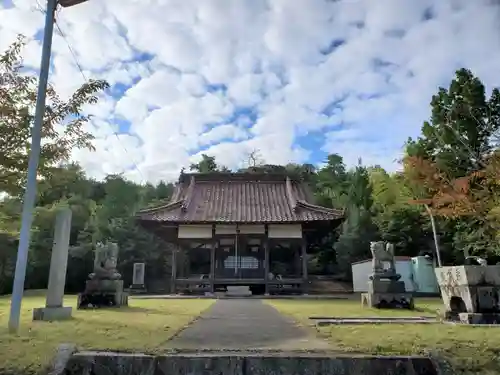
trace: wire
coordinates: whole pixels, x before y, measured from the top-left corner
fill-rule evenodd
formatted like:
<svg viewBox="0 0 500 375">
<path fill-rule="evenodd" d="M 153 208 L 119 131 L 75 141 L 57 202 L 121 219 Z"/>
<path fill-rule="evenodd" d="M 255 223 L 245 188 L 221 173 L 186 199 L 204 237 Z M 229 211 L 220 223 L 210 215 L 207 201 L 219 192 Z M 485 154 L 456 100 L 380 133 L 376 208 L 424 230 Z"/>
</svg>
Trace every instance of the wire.
<svg viewBox="0 0 500 375">
<path fill-rule="evenodd" d="M 78 60 L 75 52 L 71 46 L 71 45 L 63 32 L 56 19 L 55 18 L 54 22 L 59 34 L 64 40 L 66 43 L 74 61 L 77 67 L 85 82 L 86 83 L 88 83 L 88 80 Z"/>
<path fill-rule="evenodd" d="M 54 23 L 58 31 L 58 34 L 62 37 L 66 44 L 74 61 L 74 62 L 83 78 L 85 83 L 88 84 L 89 82 L 78 59 L 77 55 L 74 50 L 65 34 L 62 30 L 55 17 Z M 140 176 L 143 182 L 146 183 L 147 181 L 138 166 L 134 159 L 129 154 L 128 150 L 123 143 L 120 138 L 118 132 L 113 131 L 113 133 L 132 163 L 133 166 Z M 45 10 L 40 4 L 39 0 L 36 0 L 38 6 L 38 10 L 44 14 L 45 14 Z M 58 14 L 58 11 L 55 13 Z"/>
</svg>

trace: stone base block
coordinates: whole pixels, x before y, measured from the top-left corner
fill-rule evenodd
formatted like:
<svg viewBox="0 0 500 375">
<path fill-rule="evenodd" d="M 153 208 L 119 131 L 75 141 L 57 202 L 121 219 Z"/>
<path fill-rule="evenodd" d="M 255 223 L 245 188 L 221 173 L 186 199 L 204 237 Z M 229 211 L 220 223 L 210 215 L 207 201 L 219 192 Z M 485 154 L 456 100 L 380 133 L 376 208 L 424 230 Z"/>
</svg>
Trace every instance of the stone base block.
<svg viewBox="0 0 500 375">
<path fill-rule="evenodd" d="M 44 307 L 42 308 L 35 308 L 33 311 L 33 320 L 46 321 L 54 321 L 70 319 L 72 316 L 72 307 Z"/>
<path fill-rule="evenodd" d="M 115 293 L 123 291 L 123 280 L 96 279 L 87 281 L 84 293 L 89 294 L 100 293 L 104 293 L 108 292 L 111 293 Z"/>
<path fill-rule="evenodd" d="M 405 285 L 404 281 L 400 281 L 384 279 L 376 279 L 368 281 L 368 293 L 406 293 Z"/>
<path fill-rule="evenodd" d="M 82 293 L 78 295 L 78 299 L 77 306 L 78 309 L 93 308 L 111 307 L 115 307 L 128 306 L 128 301 L 129 293 L 123 292 L 108 293 L 110 292 L 96 293 Z"/>
<path fill-rule="evenodd" d="M 500 324 L 500 313 L 459 313 L 458 315 L 460 323 L 469 324 Z"/>
<path fill-rule="evenodd" d="M 361 298 L 361 302 L 363 307 L 377 308 L 397 308 L 414 309 L 414 301 L 412 293 L 362 293 Z"/>
</svg>

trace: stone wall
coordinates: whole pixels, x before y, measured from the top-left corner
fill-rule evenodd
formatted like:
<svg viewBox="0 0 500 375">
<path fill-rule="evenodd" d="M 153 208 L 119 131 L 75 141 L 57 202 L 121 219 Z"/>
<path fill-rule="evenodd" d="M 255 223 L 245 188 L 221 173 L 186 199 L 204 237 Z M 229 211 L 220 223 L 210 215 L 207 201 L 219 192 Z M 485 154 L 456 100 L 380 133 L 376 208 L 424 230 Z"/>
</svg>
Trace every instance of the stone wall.
<svg viewBox="0 0 500 375">
<path fill-rule="evenodd" d="M 391 374 L 406 375 L 439 375 L 444 373 L 438 369 L 437 362 L 427 357 L 386 357 L 364 356 L 339 356 L 331 357 L 325 354 L 303 353 L 202 353 L 180 353 L 156 356 L 141 354 L 134 354 L 103 352 L 79 352 L 71 356 L 65 367 L 64 373 L 68 375 L 171 375 L 184 374 L 195 375 L 199 374 L 236 375 L 312 375 L 316 374 L 355 375 L 361 374 L 368 375 L 387 375 Z"/>
</svg>

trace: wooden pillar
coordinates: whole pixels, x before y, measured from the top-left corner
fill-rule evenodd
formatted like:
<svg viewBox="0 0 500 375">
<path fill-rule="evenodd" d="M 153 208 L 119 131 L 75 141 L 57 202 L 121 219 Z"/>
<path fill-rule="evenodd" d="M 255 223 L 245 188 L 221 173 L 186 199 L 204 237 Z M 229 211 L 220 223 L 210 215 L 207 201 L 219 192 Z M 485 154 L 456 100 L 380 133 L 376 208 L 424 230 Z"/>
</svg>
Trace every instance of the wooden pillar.
<svg viewBox="0 0 500 375">
<path fill-rule="evenodd" d="M 268 295 L 269 293 L 269 261 L 270 255 L 269 242 L 267 230 L 267 226 L 266 224 L 265 237 L 263 241 L 264 251 L 264 270 L 265 276 L 264 274 L 265 286 L 265 294 Z"/>
<path fill-rule="evenodd" d="M 185 262 L 185 274 L 184 274 L 186 278 L 189 278 L 191 273 L 190 266 L 191 268 L 191 260 L 190 262 L 191 255 L 190 253 L 191 249 L 186 249 L 185 252 L 186 257 Z"/>
<path fill-rule="evenodd" d="M 301 277 L 302 273 L 301 254 L 301 247 L 297 246 L 292 242 L 291 246 L 294 250 L 294 277 Z"/>
<path fill-rule="evenodd" d="M 302 270 L 303 288 L 303 294 L 307 294 L 308 290 L 308 284 L 307 255 L 307 243 L 305 238 L 303 236 L 301 243 L 302 266 Z"/>
<path fill-rule="evenodd" d="M 171 294 L 176 294 L 176 289 L 177 269 L 177 258 L 178 246 L 176 246 L 172 249 L 171 266 Z"/>
<path fill-rule="evenodd" d="M 215 292 L 215 284 L 216 256 L 216 248 L 217 242 L 215 236 L 215 225 L 212 230 L 212 236 L 210 252 L 210 292 L 213 293 Z"/>
</svg>

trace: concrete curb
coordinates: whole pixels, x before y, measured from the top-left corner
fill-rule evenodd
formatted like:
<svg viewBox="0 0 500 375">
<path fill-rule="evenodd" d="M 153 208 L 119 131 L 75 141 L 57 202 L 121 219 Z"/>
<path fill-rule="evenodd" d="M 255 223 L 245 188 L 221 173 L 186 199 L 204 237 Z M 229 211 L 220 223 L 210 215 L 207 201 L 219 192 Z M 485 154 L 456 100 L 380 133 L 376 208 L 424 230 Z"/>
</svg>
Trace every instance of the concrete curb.
<svg viewBox="0 0 500 375">
<path fill-rule="evenodd" d="M 309 317 L 309 320 L 319 327 L 333 325 L 352 325 L 375 324 L 437 324 L 442 322 L 436 318 L 428 317 L 359 317 Z"/>
<path fill-rule="evenodd" d="M 276 353 L 247 351 L 243 352 L 198 352 L 155 355 L 136 353 L 94 352 L 87 351 L 73 354 L 66 365 L 66 375 L 175 375 L 179 374 L 202 375 L 214 374 L 221 375 L 312 375 L 316 374 L 355 375 L 361 374 L 368 375 L 452 375 L 447 371 L 442 371 L 438 368 L 439 364 L 430 357 L 422 356 L 378 356 L 344 355 L 321 353 L 284 352 Z"/>
<path fill-rule="evenodd" d="M 72 357 L 77 351 L 76 345 L 69 343 L 60 344 L 57 349 L 54 357 L 49 368 L 48 375 L 63 375 L 68 363 Z"/>
<path fill-rule="evenodd" d="M 347 296 L 341 295 L 282 295 L 274 295 L 266 296 L 262 295 L 254 296 L 221 296 L 189 295 L 134 295 L 129 298 L 136 299 L 211 299 L 215 300 L 224 299 L 235 299 L 258 300 L 347 300 L 351 299 Z"/>
<path fill-rule="evenodd" d="M 417 320 L 413 321 L 403 320 L 398 320 L 396 319 L 391 321 L 387 320 L 350 319 L 339 319 L 337 320 L 316 320 L 315 323 L 316 326 L 321 327 L 335 325 L 371 325 L 394 324 L 441 324 L 441 322 L 437 320 Z"/>
</svg>

